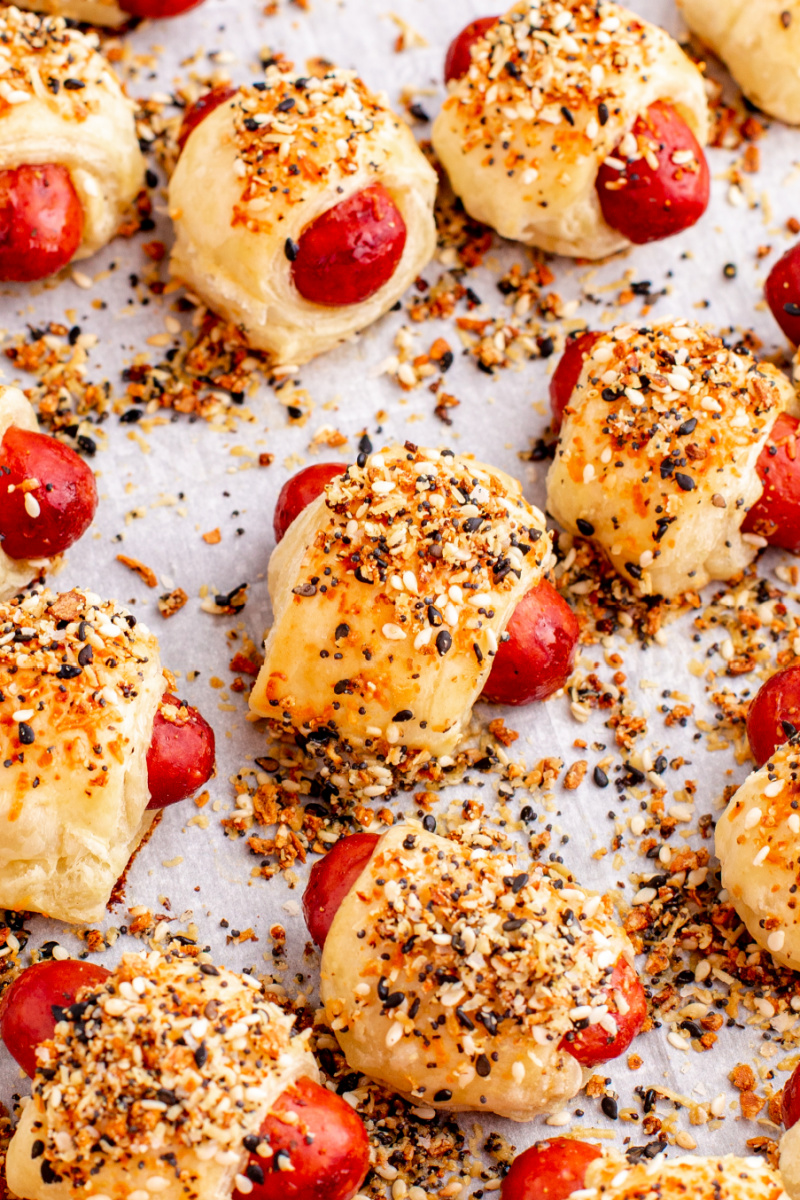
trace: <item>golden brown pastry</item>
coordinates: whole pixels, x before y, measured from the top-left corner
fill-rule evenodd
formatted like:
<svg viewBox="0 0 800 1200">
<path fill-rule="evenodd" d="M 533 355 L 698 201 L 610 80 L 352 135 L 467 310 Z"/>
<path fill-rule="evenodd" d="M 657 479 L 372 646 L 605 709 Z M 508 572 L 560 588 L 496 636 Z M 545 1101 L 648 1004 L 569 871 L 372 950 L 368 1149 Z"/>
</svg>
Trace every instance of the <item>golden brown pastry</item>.
<svg viewBox="0 0 800 1200">
<path fill-rule="evenodd" d="M 132 108 L 107 60 L 97 50 L 97 37 L 69 28 L 61 17 L 39 17 L 10 6 L 0 12 L 0 60 L 4 63 L 0 85 L 0 171 L 36 164 L 56 164 L 67 169 L 83 213 L 83 234 L 73 258 L 82 259 L 96 252 L 113 238 L 126 212 L 144 184 L 145 164 L 138 144 Z"/>
<path fill-rule="evenodd" d="M 250 1154 L 245 1141 L 258 1142 L 263 1119 L 286 1087 L 303 1077 L 318 1080 L 318 1071 L 304 1035 L 292 1036 L 292 1019 L 267 999 L 256 980 L 197 960 L 154 951 L 144 955 L 126 954 L 107 982 L 90 990 L 82 1022 L 61 1020 L 52 1039 L 40 1049 L 32 1099 L 25 1108 L 7 1154 L 6 1167 L 8 1187 L 25 1200 L 73 1200 L 82 1196 L 131 1200 L 156 1195 L 166 1200 L 227 1200 L 239 1185 Z M 43 1069 L 48 1061 L 59 1068 L 56 1074 Z"/>
<path fill-rule="evenodd" d="M 464 456 L 407 445 L 387 448 L 349 468 L 297 517 L 271 557 L 268 578 L 275 620 L 266 641 L 264 662 L 251 696 L 251 711 L 268 719 L 274 732 L 381 760 L 407 774 L 438 758 L 448 763 L 464 735 L 472 709 L 489 674 L 498 643 L 519 599 L 539 583 L 551 555 L 543 515 L 524 500 L 519 483 L 500 471 Z"/>
<path fill-rule="evenodd" d="M 17 7 L 71 20 L 96 25 L 115 28 L 120 27 L 130 20 L 130 14 L 125 12 L 114 0 L 17 0 Z"/>
<path fill-rule="evenodd" d="M 701 588 L 711 580 L 728 580 L 752 561 L 765 540 L 741 531 L 743 520 L 763 490 L 755 465 L 779 414 L 795 407 L 795 392 L 785 377 L 772 365 L 726 348 L 720 339 L 684 319 L 665 319 L 647 327 L 628 324 L 598 337 L 588 353 L 562 423 L 555 459 L 547 476 L 547 510 L 569 531 L 590 537 L 600 545 L 619 574 L 640 593 L 669 597 Z"/>
<path fill-rule="evenodd" d="M 152 821 L 146 759 L 164 683 L 156 638 L 126 610 L 89 592 L 75 589 L 58 597 L 46 591 L 0 604 L 0 728 L 3 746 L 0 787 L 0 908 L 41 912 L 72 923 L 99 920 L 116 882 Z"/>
<path fill-rule="evenodd" d="M 680 115 L 702 146 L 707 140 L 708 116 L 702 75 L 667 33 L 613 2 L 586 3 L 581 0 L 519 0 L 474 46 L 470 71 L 455 83 L 433 127 L 432 141 L 438 157 L 470 215 L 496 229 L 503 236 L 564 255 L 599 258 L 630 245 L 629 239 L 605 221 L 595 185 L 599 170 L 641 116 L 655 101 L 666 101 Z"/>
<path fill-rule="evenodd" d="M 399 825 L 386 832 L 338 909 L 325 939 L 321 965 L 321 995 L 329 1021 L 350 1067 L 378 1080 L 423 1106 L 451 1110 L 483 1109 L 520 1122 L 559 1108 L 582 1087 L 581 1062 L 598 1062 L 622 1052 L 642 1024 L 644 1001 L 624 1044 L 593 1056 L 569 1050 L 577 1031 L 601 1025 L 603 1041 L 619 1038 L 626 1015 L 639 1005 L 642 989 L 630 966 L 634 953 L 625 932 L 613 921 L 611 903 L 535 865 L 522 870 L 509 855 L 484 849 L 488 839 L 460 845 L 411 825 Z M 625 963 L 625 985 L 617 985 L 619 962 Z M 612 1012 L 608 982 L 618 999 L 619 1009 Z"/>
<path fill-rule="evenodd" d="M 800 748 L 795 741 L 777 748 L 763 767 L 752 772 L 731 799 L 716 828 L 716 852 L 722 866 L 722 883 L 754 940 L 778 962 L 795 970 L 800 969 L 800 911 L 796 894 L 800 867 Z"/>
<path fill-rule="evenodd" d="M 585 1190 L 579 1194 L 589 1200 L 641 1200 L 642 1196 L 656 1194 L 664 1200 L 678 1200 L 692 1195 L 697 1200 L 782 1200 L 781 1178 L 763 1159 L 756 1156 L 744 1158 L 731 1155 L 706 1157 L 692 1156 L 670 1158 L 660 1155 L 654 1160 L 631 1165 L 623 1155 L 611 1153 L 590 1163 L 585 1177 Z"/>
<path fill-rule="evenodd" d="M 252 346 L 269 351 L 276 365 L 300 364 L 348 339 L 388 311 L 431 259 L 436 243 L 433 208 L 437 179 L 406 124 L 351 71 L 332 69 L 323 77 L 288 75 L 271 66 L 263 84 L 242 88 L 208 115 L 190 134 L 170 184 L 169 202 L 177 236 L 170 269 L 219 315 L 241 327 Z M 375 291 L 355 303 L 319 303 L 306 298 L 297 283 L 298 257 L 309 229 L 336 208 L 377 187 L 395 210 L 395 220 L 405 225 L 405 239 L 393 272 Z"/>
<path fill-rule="evenodd" d="M 767 113 L 791 124 L 800 124 L 800 3 L 795 0 L 718 0 L 678 0 L 679 7 L 690 28 L 726 65 L 748 99 Z"/>
</svg>

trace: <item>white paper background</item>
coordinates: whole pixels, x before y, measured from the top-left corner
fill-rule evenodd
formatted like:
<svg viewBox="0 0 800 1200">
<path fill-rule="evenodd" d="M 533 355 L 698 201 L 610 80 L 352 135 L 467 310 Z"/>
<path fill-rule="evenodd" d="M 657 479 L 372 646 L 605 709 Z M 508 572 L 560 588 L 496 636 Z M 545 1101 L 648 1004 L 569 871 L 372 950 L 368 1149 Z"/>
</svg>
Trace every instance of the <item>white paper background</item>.
<svg viewBox="0 0 800 1200">
<path fill-rule="evenodd" d="M 245 703 L 234 695 L 236 712 L 223 711 L 211 677 L 230 682 L 228 631 L 237 621 L 200 612 L 198 593 L 204 583 L 224 592 L 247 579 L 251 586 L 243 624 L 257 642 L 270 619 L 264 574 L 272 545 L 272 512 L 279 487 L 308 454 L 309 437 L 323 424 L 333 424 L 352 439 L 341 452 L 318 451 L 317 458 L 351 457 L 364 427 L 375 443 L 404 438 L 469 451 L 523 477 L 530 500 L 543 504 L 545 465 L 522 464 L 517 457 L 543 429 L 549 363 L 538 361 L 490 378 L 458 354 L 445 386 L 461 400 L 448 430 L 433 415 L 434 400 L 425 387 L 407 395 L 374 368 L 389 355 L 403 315 L 392 314 L 352 344 L 319 360 L 300 373 L 316 405 L 308 426 L 289 428 L 283 409 L 266 385 L 250 406 L 257 420 L 228 435 L 182 417 L 146 433 L 147 455 L 114 416 L 104 425 L 110 443 L 94 460 L 102 500 L 95 528 L 70 554 L 57 586 L 87 585 L 130 604 L 160 637 L 163 661 L 177 672 L 199 671 L 198 680 L 179 689 L 215 725 L 219 773 L 210 790 L 225 811 L 209 815 L 209 828 L 185 827 L 194 805 L 172 809 L 131 870 L 126 901 L 162 912 L 165 895 L 175 916 L 191 909 L 204 939 L 225 965 L 272 970 L 268 928 L 276 919 L 288 929 L 288 984 L 296 970 L 307 972 L 303 919 L 284 910 L 286 900 L 299 901 L 299 889 L 289 894 L 282 878 L 251 881 L 252 858 L 244 841 L 225 840 L 218 819 L 233 807 L 229 776 L 264 748 L 259 732 L 244 721 Z M 369 85 L 386 88 L 395 103 L 403 86 L 438 89 L 418 98 L 430 114 L 438 108 L 444 47 L 457 30 L 487 8 L 480 0 L 315 0 L 309 14 L 284 1 L 279 16 L 265 18 L 260 0 L 208 0 L 200 9 L 174 22 L 142 27 L 129 37 L 137 53 L 163 47 L 154 76 L 145 70 L 130 86 L 134 96 L 169 90 L 186 73 L 180 62 L 198 50 L 231 52 L 225 66 L 240 83 L 259 76 L 257 53 L 266 45 L 300 63 L 314 54 L 359 70 Z M 631 267 L 634 277 L 671 292 L 653 311 L 706 319 L 718 328 L 754 326 L 769 352 L 783 352 L 783 342 L 768 313 L 758 308 L 765 270 L 790 243 L 784 221 L 800 212 L 797 179 L 800 134 L 775 124 L 760 144 L 762 169 L 750 182 L 770 203 L 750 210 L 730 205 L 725 174 L 736 154 L 712 150 L 712 207 L 700 225 L 670 242 L 643 247 L 594 269 L 557 259 L 553 288 L 566 298 L 582 297 L 582 281 L 605 301 L 615 293 L 599 291 Z M 114 244 L 81 268 L 92 276 L 116 262 L 110 277 L 87 293 L 68 280 L 48 290 L 7 289 L 0 296 L 0 324 L 10 331 L 65 319 L 65 310 L 75 308 L 77 324 L 101 337 L 91 357 L 91 378 L 110 378 L 122 392 L 118 372 L 163 326 L 172 302 L 156 300 L 126 317 L 129 272 L 143 269 L 141 241 L 171 235 L 163 214 L 157 232 Z M 658 866 L 629 855 L 621 873 L 590 855 L 611 838 L 607 810 L 634 815 L 639 803 L 620 801 L 613 787 L 601 792 L 591 782 L 591 768 L 601 756 L 572 749 L 575 737 L 614 744 L 598 712 L 586 726 L 575 723 L 565 698 L 508 715 L 523 736 L 513 748 L 532 765 L 545 754 L 590 759 L 588 780 L 575 792 L 556 791 L 562 806 L 555 825 L 570 837 L 564 858 L 588 887 L 615 887 L 619 878 L 630 900 L 629 872 Z M 686 756 L 686 767 L 663 778 L 675 790 L 688 778 L 698 781 L 696 813 L 711 811 L 725 784 L 745 777 L 728 754 L 709 755 L 691 740 L 694 726 L 665 728 L 656 708 L 660 693 L 638 687 L 644 678 L 691 694 L 699 715 L 710 715 L 701 684 L 684 667 L 702 648 L 688 644 L 689 620 L 671 628 L 666 648 L 621 648 L 636 707 L 652 717 L 646 741 L 655 751 Z M 759 1032 L 722 1029 L 716 1052 L 703 1056 L 671 1049 L 662 1028 L 635 1044 L 646 1065 L 634 1076 L 621 1060 L 607 1068 L 625 1106 L 635 1085 L 661 1083 L 703 1100 L 726 1089 L 726 1072 L 734 1061 L 758 1061 Z M 140 559 L 189 594 L 190 603 L 166 623 L 156 612 L 154 592 L 114 560 L 119 551 Z M 496 287 L 499 264 L 527 263 L 524 249 L 498 243 L 483 269 L 467 280 L 486 303 L 485 315 L 509 314 Z M 745 1150 L 744 1141 L 763 1130 L 730 1117 L 718 1132 L 692 1128 L 702 1151 Z M 390 10 L 407 19 L 429 44 L 396 55 Z M 681 27 L 670 0 L 635 0 L 635 10 L 675 31 Z M 543 1122 L 511 1127 L 482 1113 L 482 1127 L 503 1129 L 520 1147 L 545 1134 Z M 54 937 L 73 952 L 82 947 L 63 926 L 35 920 L 32 945 Z M 21 1087 L 17 1069 L 0 1046 L 0 1099 Z M 222 917 L 236 929 L 255 928 L 260 942 L 226 948 Z M 276 455 L 271 469 L 242 470 L 249 460 L 230 453 L 240 447 Z M 439 331 L 457 346 L 452 322 L 421 326 L 418 352 L 426 351 Z M 597 1102 L 578 1097 L 569 1107 L 586 1109 L 585 1125 L 607 1125 Z M 604 306 L 583 301 L 575 315 L 596 323 Z M 646 1142 L 640 1126 L 616 1124 L 617 1137 Z M 208 547 L 200 535 L 219 525 L 222 543 Z M 599 647 L 586 655 L 608 680 Z M 621 310 L 619 320 L 636 319 L 639 300 Z M 772 255 L 757 263 L 756 247 L 771 243 Z M 210 73 L 214 63 L 200 55 L 193 68 Z M 739 267 L 733 282 L 722 275 L 729 260 Z M 401 796 L 394 810 L 413 811 L 411 798 Z M 123 938 L 103 960 L 110 963 L 127 942 Z M 433 283 L 442 270 L 433 263 L 424 276 Z M 106 924 L 123 924 L 125 912 L 119 908 Z M 146 509 L 145 517 L 125 523 L 133 509 Z M 529 800 L 520 791 L 511 806 L 515 811 Z M 90 306 L 100 296 L 108 303 L 103 313 Z M 494 794 L 493 781 L 487 777 L 483 800 Z M 184 861 L 171 869 L 162 864 L 178 856 Z M 161 502 L 182 493 L 181 506 Z M 16 378 L 7 362 L 3 382 Z M 779 559 L 761 560 L 766 573 Z M 442 809 L 454 798 L 444 791 Z"/>
</svg>

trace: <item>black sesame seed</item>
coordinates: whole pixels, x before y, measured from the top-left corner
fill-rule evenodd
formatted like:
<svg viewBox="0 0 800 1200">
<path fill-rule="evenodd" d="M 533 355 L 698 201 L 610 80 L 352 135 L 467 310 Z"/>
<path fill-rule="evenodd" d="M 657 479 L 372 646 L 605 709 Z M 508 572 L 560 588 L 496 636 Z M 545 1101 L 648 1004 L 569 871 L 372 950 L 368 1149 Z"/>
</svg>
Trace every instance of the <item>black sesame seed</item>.
<svg viewBox="0 0 800 1200">
<path fill-rule="evenodd" d="M 393 721 L 397 723 L 401 723 L 409 721 L 413 719 L 413 710 L 405 709 L 396 713 L 393 718 Z"/>
<path fill-rule="evenodd" d="M 18 729 L 18 734 L 21 745 L 30 745 L 34 743 L 35 739 L 35 731 L 27 722 L 19 722 Z"/>
<path fill-rule="evenodd" d="M 607 106 L 604 102 L 599 102 L 597 110 L 599 125 L 605 126 L 609 118 L 609 110 Z"/>
<path fill-rule="evenodd" d="M 612 1120 L 616 1120 L 618 1116 L 618 1104 L 617 1100 L 610 1096 L 604 1096 L 601 1102 L 601 1107 L 604 1114 Z"/>
<path fill-rule="evenodd" d="M 429 814 L 423 818 L 423 828 L 428 832 L 434 833 L 436 829 L 436 819 L 433 815 Z"/>
<path fill-rule="evenodd" d="M 204 1042 L 201 1042 L 194 1052 L 194 1059 L 197 1067 L 202 1068 L 207 1060 L 208 1054 L 207 1048 Z"/>
<path fill-rule="evenodd" d="M 437 635 L 436 642 L 436 647 L 440 656 L 444 656 L 452 647 L 452 636 L 448 631 L 443 630 Z"/>
<path fill-rule="evenodd" d="M 284 246 L 286 258 L 291 262 L 294 262 L 297 258 L 299 251 L 299 245 L 290 238 L 287 238 Z"/>
<path fill-rule="evenodd" d="M 488 1077 L 491 1071 L 491 1065 L 488 1057 L 484 1054 L 480 1054 L 476 1061 L 475 1068 L 478 1076 L 483 1078 Z"/>
<path fill-rule="evenodd" d="M 202 974 L 215 977 L 219 976 L 219 971 L 213 964 L 200 964 L 200 970 Z"/>
<path fill-rule="evenodd" d="M 591 522 L 583 518 L 578 518 L 576 522 L 579 532 L 588 537 L 593 535 L 595 531 L 595 528 Z"/>
<path fill-rule="evenodd" d="M 247 1166 L 244 1173 L 251 1182 L 257 1185 L 263 1185 L 265 1178 L 264 1172 L 261 1166 L 251 1161 Z"/>
<path fill-rule="evenodd" d="M 596 785 L 601 788 L 607 787 L 609 783 L 609 779 L 607 774 L 600 766 L 595 766 L 593 773 L 593 778 Z"/>
<path fill-rule="evenodd" d="M 435 1093 L 433 1098 L 434 1102 L 443 1103 L 450 1101 L 452 1098 L 452 1092 L 448 1089 L 441 1089 Z"/>
<path fill-rule="evenodd" d="M 36 1139 L 31 1146 L 31 1158 L 35 1159 L 39 1157 L 43 1154 L 45 1147 L 45 1143 L 40 1139 Z"/>
<path fill-rule="evenodd" d="M 695 489 L 696 484 L 693 478 L 682 472 L 675 472 L 675 479 L 679 486 L 684 491 L 690 491 Z"/>
</svg>

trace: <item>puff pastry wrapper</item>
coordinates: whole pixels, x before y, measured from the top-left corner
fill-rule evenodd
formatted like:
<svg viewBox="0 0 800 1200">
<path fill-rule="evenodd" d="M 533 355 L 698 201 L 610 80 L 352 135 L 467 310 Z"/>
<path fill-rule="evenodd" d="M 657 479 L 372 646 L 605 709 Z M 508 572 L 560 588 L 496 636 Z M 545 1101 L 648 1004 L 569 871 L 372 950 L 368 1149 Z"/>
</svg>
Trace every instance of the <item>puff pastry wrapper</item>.
<svg viewBox="0 0 800 1200">
<path fill-rule="evenodd" d="M 34 410 L 20 389 L 13 387 L 0 385 L 0 444 L 8 428 L 13 426 L 32 432 L 39 432 L 38 422 Z M 9 599 L 36 576 L 49 560 L 26 560 L 10 558 L 2 549 L 2 541 L 0 541 L 0 601 Z M 0 488 L 4 486 L 0 475 Z"/>
<path fill-rule="evenodd" d="M 484 1109 L 520 1122 L 561 1107 L 582 1085 L 582 1067 L 559 1044 L 586 1006 L 601 1002 L 600 983 L 621 955 L 633 960 L 628 936 L 610 918 L 610 904 L 570 883 L 557 891 L 544 870 L 532 866 L 511 885 L 518 869 L 506 853 L 490 854 L 479 844 L 463 846 L 405 824 L 387 832 L 335 915 L 321 955 L 321 995 L 329 1021 L 351 1069 L 361 1071 L 427 1107 L 457 1110 Z M 437 967 L 459 982 L 436 983 Z M 558 930 L 569 922 L 572 944 Z"/>
<path fill-rule="evenodd" d="M 587 1170 L 584 1188 L 579 1195 L 585 1200 L 640 1200 L 645 1196 L 659 1196 L 663 1200 L 684 1200 L 688 1195 L 697 1200 L 785 1200 L 780 1175 L 758 1156 L 744 1158 L 732 1155 L 708 1157 L 686 1156 L 671 1158 L 660 1155 L 654 1159 L 631 1165 L 629 1160 L 616 1152 L 591 1161 Z"/>
<path fill-rule="evenodd" d="M 83 238 L 75 259 L 89 257 L 113 238 L 126 212 L 144 184 L 145 166 L 137 139 L 132 108 L 107 60 L 96 51 L 96 36 L 69 29 L 61 18 L 35 16 L 10 6 L 0 14 L 1 59 L 10 65 L 0 80 L 0 97 L 9 101 L 0 112 L 0 171 L 30 164 L 56 163 L 67 168 L 84 212 Z M 64 87 L 65 82 L 75 80 L 83 87 Z"/>
<path fill-rule="evenodd" d="M 113 887 L 151 823 L 146 759 L 158 705 L 165 688 L 156 639 L 122 609 L 87 592 L 75 590 L 58 597 L 46 591 L 0 607 L 0 728 L 3 745 L 0 781 L 0 908 L 37 911 L 68 922 L 90 922 L 101 918 Z"/>
<path fill-rule="evenodd" d="M 249 702 L 254 713 L 269 718 L 278 732 L 329 730 L 329 738 L 397 763 L 402 752 L 418 762 L 452 755 L 463 736 L 473 707 L 486 681 L 498 642 L 520 598 L 539 583 L 552 553 L 542 514 L 523 499 L 519 484 L 501 471 L 466 457 L 394 445 L 351 467 L 299 515 L 271 556 L 268 579 L 275 618 L 265 644 L 265 659 Z"/>
<path fill-rule="evenodd" d="M 718 0 L 678 0 L 679 7 L 690 28 L 726 65 L 748 99 L 766 112 L 790 124 L 800 124 L 800 3 L 795 0 Z"/>
<path fill-rule="evenodd" d="M 208 116 L 190 135 L 170 183 L 169 202 L 177 236 L 170 268 L 217 313 L 242 329 L 250 345 L 269 352 L 275 365 L 300 364 L 346 340 L 387 312 L 432 258 L 436 242 L 433 210 L 437 178 L 404 122 L 390 110 L 384 97 L 370 92 L 352 71 L 332 70 L 322 78 L 288 76 L 271 67 L 263 91 L 245 87 Z M 294 285 L 287 249 L 315 219 L 349 197 L 376 183 L 383 184 L 401 214 L 408 232 L 403 255 L 391 279 L 372 296 L 358 304 L 331 308 L 306 301 Z"/>
<path fill-rule="evenodd" d="M 784 1132 L 779 1142 L 779 1168 L 786 1193 L 793 1200 L 799 1200 L 800 1196 L 800 1125 L 796 1124 Z"/>
<path fill-rule="evenodd" d="M 795 390 L 775 366 L 727 349 L 721 341 L 692 322 L 667 318 L 650 327 L 622 326 L 601 337 L 592 347 L 564 415 L 555 457 L 547 476 L 547 507 L 555 519 L 573 534 L 590 532 L 625 581 L 642 593 L 670 597 L 701 588 L 711 580 L 728 580 L 752 562 L 764 540 L 739 532 L 746 514 L 763 490 L 755 465 L 779 414 L 796 408 Z"/>
<path fill-rule="evenodd" d="M 84 990 L 99 999 L 86 1020 L 87 1041 L 81 1044 L 72 1021 L 61 1021 L 39 1064 L 70 1062 L 72 1074 L 49 1081 L 37 1071 L 31 1100 L 24 1111 L 8 1151 L 6 1167 L 9 1187 L 25 1200 L 76 1200 L 89 1195 L 124 1200 L 158 1180 L 149 1191 L 167 1200 L 228 1200 L 248 1157 L 242 1138 L 258 1131 L 265 1115 L 284 1090 L 302 1076 L 318 1081 L 318 1071 L 304 1036 L 292 1037 L 292 1020 L 264 996 L 257 983 L 219 967 L 213 976 L 201 973 L 198 962 L 152 952 L 147 955 L 126 954 L 106 986 Z M 162 1089 L 175 1095 L 175 1105 L 146 1106 Z M 227 1109 L 207 1105 L 209 1095 L 229 1098 Z M 193 1051 L 203 1042 L 207 1055 L 201 1066 Z M 32 1149 L 35 1140 L 44 1142 L 43 1154 L 32 1157 Z M 203 1014 L 212 1001 L 218 1014 L 210 1021 Z M 61 1179 L 44 1183 L 42 1166 Z M 176 1166 L 170 1168 L 163 1158 L 174 1154 Z M 142 1055 L 131 1056 L 130 1044 L 139 1046 Z"/>
<path fill-rule="evenodd" d="M 800 870 L 800 746 L 795 742 L 777 748 L 765 766 L 752 772 L 731 799 L 716 828 L 716 852 L 722 867 L 722 884 L 755 941 L 778 962 L 795 970 L 800 970 L 800 911 L 794 890 Z"/>
<path fill-rule="evenodd" d="M 17 0 L 17 7 L 28 10 L 64 18 L 78 22 L 114 28 L 119 28 L 131 20 L 130 14 L 125 12 L 114 0 Z"/>
<path fill-rule="evenodd" d="M 431 132 L 434 149 L 470 216 L 495 228 L 502 236 L 564 255 L 599 258 L 630 245 L 628 239 L 605 223 L 594 184 L 599 169 L 640 115 L 656 100 L 666 101 L 680 113 L 702 146 L 708 139 L 708 114 L 702 75 L 667 33 L 609 0 L 589 4 L 576 0 L 520 0 L 475 46 L 469 73 L 453 85 Z"/>
</svg>

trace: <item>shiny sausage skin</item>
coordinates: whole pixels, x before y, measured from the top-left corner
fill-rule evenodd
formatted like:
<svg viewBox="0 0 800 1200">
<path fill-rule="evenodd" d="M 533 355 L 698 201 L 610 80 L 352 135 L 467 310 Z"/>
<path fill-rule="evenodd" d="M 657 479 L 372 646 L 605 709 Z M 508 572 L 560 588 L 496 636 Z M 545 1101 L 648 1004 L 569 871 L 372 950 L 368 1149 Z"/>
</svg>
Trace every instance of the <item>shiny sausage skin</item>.
<svg viewBox="0 0 800 1200">
<path fill-rule="evenodd" d="M 279 495 L 273 520 L 273 526 L 276 542 L 280 542 L 293 522 L 307 506 L 320 495 L 331 480 L 344 473 L 348 464 L 340 463 L 317 463 L 304 468 L 289 479 L 283 486 Z"/>
<path fill-rule="evenodd" d="M 339 907 L 371 857 L 379 840 L 377 835 L 362 833 L 341 838 L 324 857 L 313 864 L 302 901 L 303 911 L 307 927 L 315 943 L 322 948 Z"/>
<path fill-rule="evenodd" d="M 352 1200 L 369 1170 L 369 1142 L 363 1122 L 350 1105 L 335 1093 L 306 1078 L 301 1078 L 278 1098 L 261 1127 L 261 1134 L 271 1153 L 265 1159 L 252 1152 L 246 1173 L 254 1188 L 245 1196 L 236 1189 L 233 1194 L 234 1200 Z"/>
<path fill-rule="evenodd" d="M 161 809 L 186 799 L 206 783 L 213 773 L 215 762 L 215 739 L 213 730 L 197 710 L 169 694 L 164 694 L 155 719 L 152 740 L 147 756 L 148 784 L 151 796 L 148 809 Z M 168 720 L 161 710 L 165 705 L 179 709 L 177 720 Z"/>
<path fill-rule="evenodd" d="M 764 537 L 771 544 L 800 555 L 800 430 L 800 422 L 797 417 L 784 412 L 777 419 L 757 460 L 756 469 L 763 486 L 762 494 L 749 511 L 742 525 L 743 532 L 751 532 Z"/>
<path fill-rule="evenodd" d="M 98 964 L 71 959 L 50 959 L 31 965 L 13 982 L 0 999 L 0 1036 L 6 1047 L 29 1077 L 36 1071 L 36 1049 L 39 1044 L 51 1038 L 57 1021 L 52 1007 L 67 1008 L 73 1004 L 79 989 L 86 987 L 100 987 L 111 973 Z"/>
<path fill-rule="evenodd" d="M 606 223 L 636 244 L 642 244 L 672 236 L 694 225 L 707 209 L 710 195 L 710 177 L 704 153 L 689 127 L 672 107 L 658 100 L 638 117 L 631 132 L 613 152 L 611 158 L 625 164 L 623 171 L 602 163 L 595 186 Z M 626 154 L 628 138 L 635 139 L 639 148 L 647 146 L 647 151 L 631 161 Z M 692 154 L 690 162 L 675 164 L 672 157 L 677 153 Z"/>
<path fill-rule="evenodd" d="M 82 241 L 84 218 L 82 206 L 67 167 L 55 164 L 23 165 L 17 168 L 0 171 L 0 281 L 30 282 L 46 278 L 58 272 L 72 260 Z"/>
<path fill-rule="evenodd" d="M 561 1047 L 571 1054 L 582 1066 L 592 1067 L 620 1056 L 630 1045 L 634 1038 L 640 1031 L 647 1015 L 647 1003 L 643 987 L 635 970 L 625 959 L 620 958 L 615 965 L 609 982 L 606 987 L 607 1001 L 616 1021 L 617 1033 L 611 1036 L 600 1024 L 590 1025 L 562 1039 Z M 619 992 L 623 998 L 624 1012 L 618 1008 L 614 992 Z"/>
<path fill-rule="evenodd" d="M 506 628 L 507 640 L 499 644 L 483 693 L 483 698 L 490 702 L 519 706 L 546 699 L 565 685 L 573 668 L 580 630 L 579 621 L 568 604 L 548 580 L 542 580 L 538 586 L 525 594 L 516 607 Z"/>
<path fill-rule="evenodd" d="M 53 437 L 11 425 L 0 442 L 0 546 L 13 559 L 47 558 L 60 554 L 79 539 L 93 521 L 98 501 L 95 479 L 91 470 L 75 451 Z"/>
<path fill-rule="evenodd" d="M 751 751 L 758 767 L 762 767 L 771 757 L 777 747 L 785 743 L 793 733 L 800 730 L 800 664 L 788 666 L 772 675 L 759 689 L 749 707 L 746 720 L 746 730 Z"/>
<path fill-rule="evenodd" d="M 584 1189 L 586 1173 L 590 1163 L 602 1155 L 598 1147 L 573 1138 L 556 1137 L 535 1144 L 516 1157 L 502 1184 L 501 1194 L 502 1200 L 566 1200 L 574 1192 Z"/>
<path fill-rule="evenodd" d="M 292 277 L 298 291 L 307 301 L 326 307 L 350 306 L 367 300 L 391 279 L 403 255 L 407 234 L 405 222 L 393 199 L 382 185 L 375 184 L 347 198 L 324 213 L 305 229 L 293 250 Z"/>
</svg>

